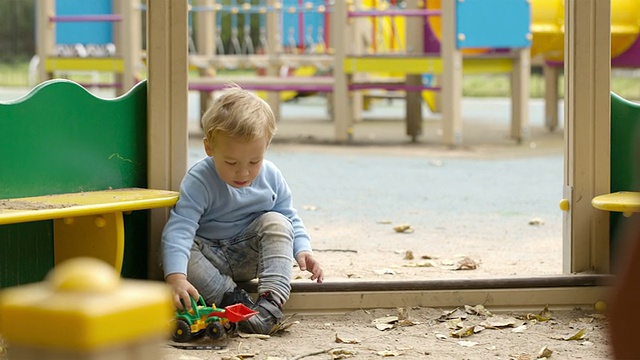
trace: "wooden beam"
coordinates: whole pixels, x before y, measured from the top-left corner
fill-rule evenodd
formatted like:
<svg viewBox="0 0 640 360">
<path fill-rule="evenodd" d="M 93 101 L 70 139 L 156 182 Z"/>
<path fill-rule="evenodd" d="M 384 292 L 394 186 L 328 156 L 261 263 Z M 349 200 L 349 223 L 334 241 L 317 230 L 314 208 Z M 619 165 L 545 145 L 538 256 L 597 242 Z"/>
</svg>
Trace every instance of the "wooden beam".
<svg viewBox="0 0 640 360">
<path fill-rule="evenodd" d="M 188 53 L 187 0 L 156 0 L 147 2 L 148 99 L 148 186 L 152 188 L 178 191 L 182 178 L 186 172 L 188 143 L 187 119 L 188 115 L 187 107 L 188 99 L 187 81 L 188 67 Z M 158 263 L 161 233 L 168 216 L 168 209 L 151 210 L 149 256 L 149 279 L 163 278 Z"/>
<path fill-rule="evenodd" d="M 609 258 L 609 214 L 592 208 L 591 201 L 594 196 L 610 191 L 610 32 L 611 0 L 565 0 L 565 7 L 565 76 L 566 101 L 565 112 L 565 185 L 563 198 L 567 200 L 568 208 L 564 215 L 563 248 L 563 269 L 565 273 L 585 272 L 608 273 L 610 269 Z"/>
<path fill-rule="evenodd" d="M 462 144 L 462 120 L 461 116 L 462 94 L 462 75 L 463 71 L 462 52 L 456 47 L 456 0 L 442 0 L 442 31 L 441 52 L 443 67 L 441 96 L 442 106 L 443 138 L 443 143 L 449 145 L 458 145 Z"/>
</svg>

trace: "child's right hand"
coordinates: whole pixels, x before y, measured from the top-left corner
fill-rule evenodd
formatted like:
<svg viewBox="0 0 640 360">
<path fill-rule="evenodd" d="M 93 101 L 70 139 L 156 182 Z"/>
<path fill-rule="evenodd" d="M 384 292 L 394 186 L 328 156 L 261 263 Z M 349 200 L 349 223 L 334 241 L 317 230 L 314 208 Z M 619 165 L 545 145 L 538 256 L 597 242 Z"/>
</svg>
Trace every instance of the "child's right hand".
<svg viewBox="0 0 640 360">
<path fill-rule="evenodd" d="M 164 279 L 171 287 L 173 291 L 174 295 L 173 302 L 177 309 L 183 309 L 183 303 L 185 304 L 186 310 L 191 310 L 191 305 L 190 296 L 197 300 L 199 298 L 199 294 L 197 290 L 187 279 L 185 274 L 178 273 L 174 273 L 169 275 Z"/>
</svg>

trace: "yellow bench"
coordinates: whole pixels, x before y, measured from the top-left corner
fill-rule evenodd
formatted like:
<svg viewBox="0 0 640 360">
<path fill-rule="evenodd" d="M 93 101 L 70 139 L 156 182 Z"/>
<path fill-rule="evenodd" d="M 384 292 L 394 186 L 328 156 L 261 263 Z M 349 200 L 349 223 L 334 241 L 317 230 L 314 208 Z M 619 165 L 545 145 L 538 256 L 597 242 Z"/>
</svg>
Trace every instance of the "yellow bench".
<svg viewBox="0 0 640 360">
<path fill-rule="evenodd" d="M 53 232 L 54 246 L 54 263 L 57 264 L 67 259 L 83 256 L 95 257 L 112 265 L 119 274 L 122 269 L 125 242 L 123 213 L 131 211 L 173 206 L 177 201 L 179 193 L 171 191 L 135 188 L 62 194 L 0 200 L 0 225 L 47 220 L 54 220 Z"/>
</svg>

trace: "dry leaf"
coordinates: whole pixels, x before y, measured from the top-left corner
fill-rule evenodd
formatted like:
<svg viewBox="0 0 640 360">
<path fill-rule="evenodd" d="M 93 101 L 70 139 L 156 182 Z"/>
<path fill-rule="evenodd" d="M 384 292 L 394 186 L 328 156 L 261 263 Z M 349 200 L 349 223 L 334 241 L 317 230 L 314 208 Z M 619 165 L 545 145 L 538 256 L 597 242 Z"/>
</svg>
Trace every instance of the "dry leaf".
<svg viewBox="0 0 640 360">
<path fill-rule="evenodd" d="M 388 357 L 399 356 L 403 354 L 402 352 L 394 351 L 390 351 L 387 350 L 383 351 L 378 351 L 376 354 L 383 357 Z"/>
<path fill-rule="evenodd" d="M 427 260 L 436 259 L 436 257 L 433 257 L 429 255 L 423 255 L 419 258 Z"/>
<path fill-rule="evenodd" d="M 338 343 L 353 344 L 357 344 L 361 341 L 355 338 L 347 338 L 340 336 L 337 333 L 336 335 L 335 342 Z"/>
<path fill-rule="evenodd" d="M 465 305 L 465 310 L 468 314 L 475 315 L 489 316 L 493 316 L 493 314 L 489 311 L 483 306 L 483 305 L 479 304 L 473 307 L 472 307 L 468 305 Z"/>
<path fill-rule="evenodd" d="M 456 308 L 452 310 L 447 312 L 443 312 L 443 314 L 436 320 L 443 322 L 453 319 L 466 319 L 468 315 L 466 312 L 458 308 Z"/>
<path fill-rule="evenodd" d="M 474 326 L 468 326 L 461 329 L 454 331 L 453 331 L 449 334 L 453 337 L 457 337 L 459 338 L 466 337 L 470 336 L 474 334 Z"/>
<path fill-rule="evenodd" d="M 458 341 L 457 343 L 461 346 L 466 347 L 470 347 L 474 346 L 478 344 L 477 342 L 469 341 Z"/>
<path fill-rule="evenodd" d="M 552 356 L 553 351 L 546 346 L 543 346 L 538 352 L 537 357 L 538 359 L 543 358 L 548 358 Z"/>
<path fill-rule="evenodd" d="M 437 339 L 442 340 L 446 340 L 448 337 L 446 335 L 439 333 L 435 333 L 434 335 Z"/>
<path fill-rule="evenodd" d="M 527 326 L 523 324 L 524 325 L 521 325 L 512 329 L 512 332 L 515 333 L 520 333 L 525 332 L 523 331 L 527 329 Z"/>
<path fill-rule="evenodd" d="M 399 307 L 401 308 L 397 308 L 397 316 L 398 320 L 408 320 L 409 318 L 409 309 L 404 307 Z"/>
<path fill-rule="evenodd" d="M 403 264 L 402 267 L 411 267 L 415 268 L 420 267 L 435 267 L 438 265 L 433 261 L 426 261 L 424 262 Z"/>
<path fill-rule="evenodd" d="M 374 274 L 375 273 L 379 275 L 395 275 L 397 272 L 395 270 L 387 268 L 382 269 L 374 270 Z"/>
<path fill-rule="evenodd" d="M 413 232 L 411 225 L 407 224 L 402 224 L 394 227 L 394 230 L 399 233 L 409 233 Z"/>
<path fill-rule="evenodd" d="M 581 329 L 573 335 L 564 337 L 561 339 L 567 341 L 576 340 L 581 340 L 585 337 L 586 333 L 586 329 Z"/>
<path fill-rule="evenodd" d="M 414 255 L 412 251 L 411 250 L 407 250 L 404 255 L 404 260 L 412 260 L 414 259 Z"/>
<path fill-rule="evenodd" d="M 392 224 L 392 221 L 390 220 L 380 220 L 376 222 L 379 224 Z"/>
<path fill-rule="evenodd" d="M 353 357 L 356 353 L 357 352 L 345 349 L 333 349 L 327 352 L 329 353 L 327 354 L 331 355 L 331 359 L 335 360 L 348 358 Z"/>
<path fill-rule="evenodd" d="M 511 317 L 494 316 L 480 323 L 480 325 L 490 329 L 508 327 L 516 327 L 517 320 L 515 318 Z"/>
<path fill-rule="evenodd" d="M 464 257 L 463 259 L 459 260 L 455 269 L 453 270 L 473 270 L 477 269 L 478 265 L 475 261 L 468 257 Z"/>
<path fill-rule="evenodd" d="M 252 334 L 240 332 L 238 332 L 238 336 L 242 338 L 250 338 L 265 339 L 269 339 L 270 337 L 270 335 L 260 334 Z"/>
<path fill-rule="evenodd" d="M 544 225 L 544 220 L 538 217 L 535 217 L 530 220 L 529 221 L 529 225 L 533 225 L 537 226 Z"/>
</svg>

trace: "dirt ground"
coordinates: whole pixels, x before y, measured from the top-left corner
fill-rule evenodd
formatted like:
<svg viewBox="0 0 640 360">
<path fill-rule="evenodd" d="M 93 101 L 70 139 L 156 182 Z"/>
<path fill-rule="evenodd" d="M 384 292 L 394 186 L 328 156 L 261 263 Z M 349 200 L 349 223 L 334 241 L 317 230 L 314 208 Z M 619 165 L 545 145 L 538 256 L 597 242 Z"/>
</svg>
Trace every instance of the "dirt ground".
<svg viewBox="0 0 640 360">
<path fill-rule="evenodd" d="M 603 315 L 593 311 L 552 312 L 520 313 L 481 315 L 470 309 L 460 309 L 454 313 L 432 308 L 390 309 L 359 310 L 340 316 L 295 316 L 289 319 L 290 328 L 266 338 L 248 337 L 244 335 L 214 341 L 206 339 L 193 343 L 202 346 L 220 346 L 222 349 L 192 350 L 179 350 L 168 346 L 165 360 L 228 359 L 378 359 L 384 357 L 394 357 L 408 359 L 501 359 L 527 360 L 540 358 L 559 359 L 585 359 L 594 360 L 611 358 L 606 331 L 606 320 Z M 542 313 L 552 319 L 546 321 L 538 315 Z"/>
</svg>

